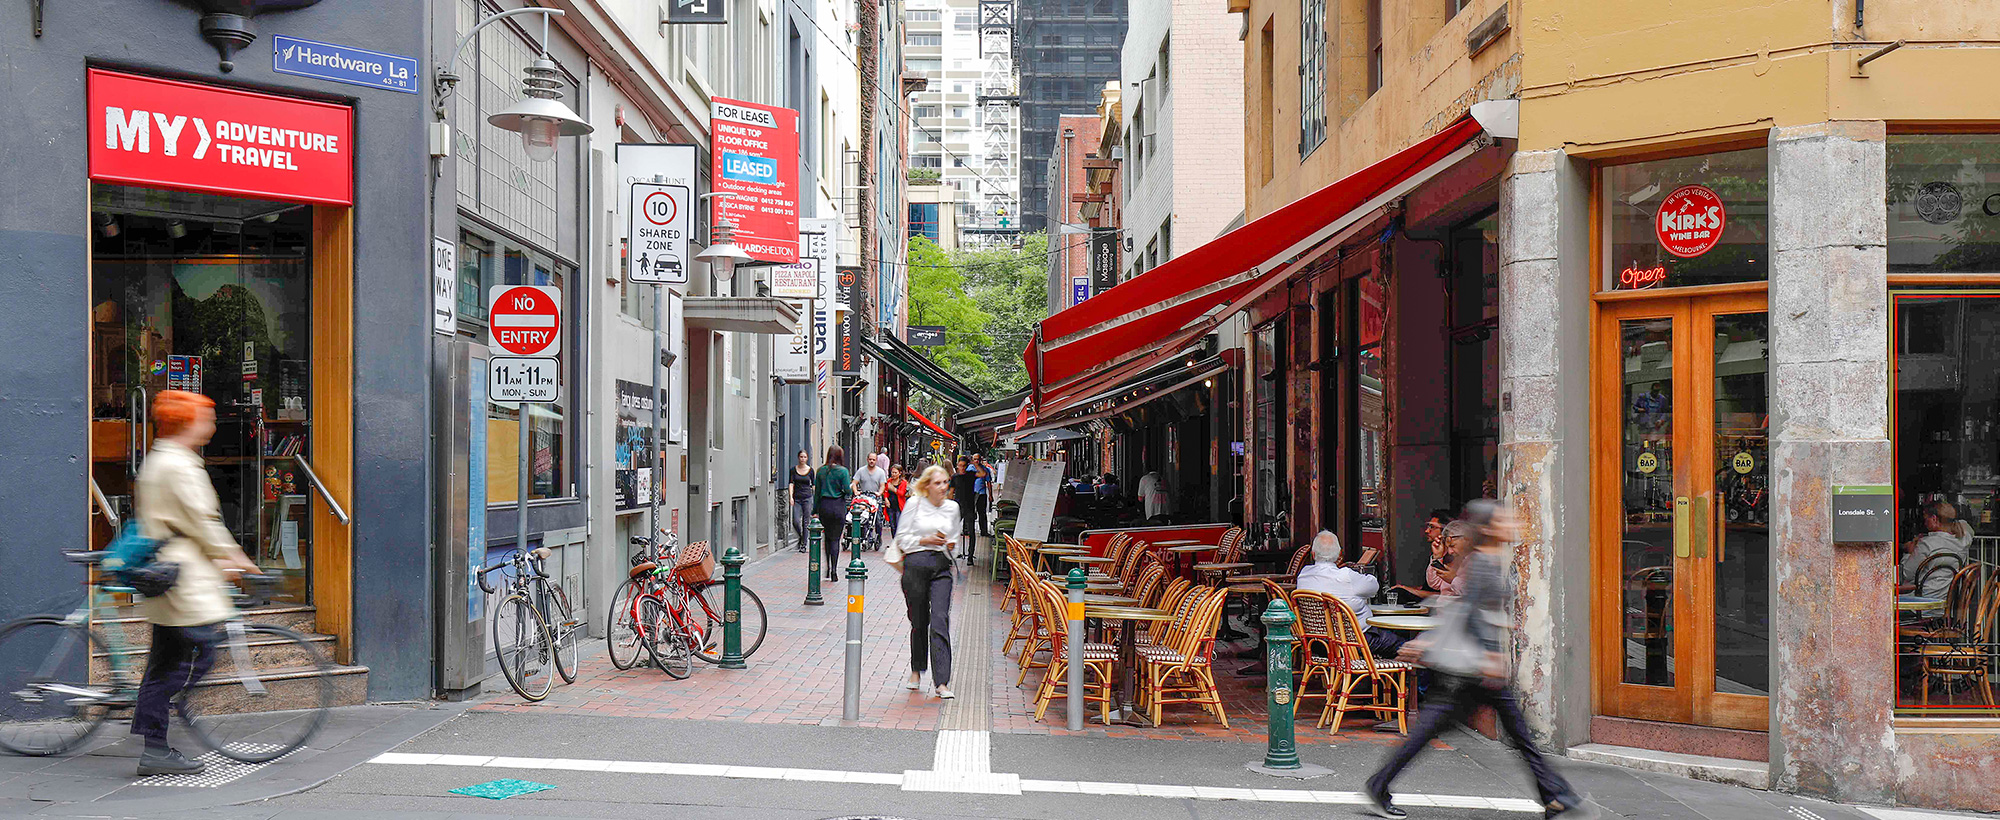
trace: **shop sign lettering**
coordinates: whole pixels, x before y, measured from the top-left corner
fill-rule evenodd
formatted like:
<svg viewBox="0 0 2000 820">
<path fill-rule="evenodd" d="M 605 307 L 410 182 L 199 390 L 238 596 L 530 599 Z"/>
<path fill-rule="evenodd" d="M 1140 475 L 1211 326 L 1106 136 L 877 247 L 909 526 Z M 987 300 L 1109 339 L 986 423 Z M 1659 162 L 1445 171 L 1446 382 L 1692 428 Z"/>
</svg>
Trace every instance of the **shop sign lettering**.
<svg viewBox="0 0 2000 820">
<path fill-rule="evenodd" d="M 1726 211 L 1718 195 L 1709 188 L 1699 185 L 1686 185 L 1676 189 L 1663 199 L 1656 216 L 1656 232 L 1659 243 L 1670 253 L 1681 258 L 1692 258 L 1706 253 L 1719 243 L 1726 224 Z"/>
<path fill-rule="evenodd" d="M 1667 268 L 1663 265 L 1658 265 L 1648 268 L 1640 268 L 1635 265 L 1620 270 L 1617 288 L 1626 290 L 1651 288 L 1663 284 L 1667 277 Z"/>
<path fill-rule="evenodd" d="M 93 69 L 89 73 L 90 177 L 95 180 L 298 201 L 352 205 L 351 109 L 341 106 Z"/>
</svg>

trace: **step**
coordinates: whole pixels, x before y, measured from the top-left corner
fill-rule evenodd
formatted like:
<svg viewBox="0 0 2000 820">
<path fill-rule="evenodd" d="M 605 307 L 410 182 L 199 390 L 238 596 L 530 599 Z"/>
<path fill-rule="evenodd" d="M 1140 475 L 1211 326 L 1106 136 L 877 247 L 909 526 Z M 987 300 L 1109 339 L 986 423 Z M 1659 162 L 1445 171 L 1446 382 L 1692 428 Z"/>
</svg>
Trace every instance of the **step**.
<svg viewBox="0 0 2000 820">
<path fill-rule="evenodd" d="M 269 669 L 301 666 L 303 662 L 302 650 L 295 643 L 276 636 L 254 636 L 247 644 L 259 669 Z M 302 632 L 308 643 L 324 661 L 332 661 L 337 640 L 332 636 Z M 143 669 L 148 648 L 144 646 L 127 646 L 129 666 L 136 671 Z M 108 672 L 107 658 L 110 651 L 92 651 L 93 678 L 100 679 Z M 229 650 L 224 646 L 217 649 L 224 657 L 219 663 L 228 661 Z"/>
<path fill-rule="evenodd" d="M 251 622 L 280 626 L 304 633 L 310 633 L 316 625 L 316 608 L 309 605 L 275 604 L 242 611 L 245 619 Z M 100 627 L 108 630 L 113 628 L 122 629 L 124 640 L 129 644 L 139 647 L 149 646 L 151 626 L 142 615 L 134 614 L 115 618 L 99 618 L 96 622 Z"/>
<path fill-rule="evenodd" d="M 1619 766 L 1636 770 L 1664 774 L 1761 790 L 1770 788 L 1769 764 L 1765 762 L 1696 755 L 1595 743 L 1588 743 L 1569 747 L 1566 756 L 1576 760 Z"/>
<path fill-rule="evenodd" d="M 310 708 L 316 705 L 316 691 L 308 670 L 289 672 L 267 672 L 259 677 L 266 689 L 266 695 L 254 696 L 235 678 L 211 677 L 198 684 L 197 688 L 228 687 L 225 698 L 207 701 L 206 708 L 233 713 L 276 711 Z M 327 670 L 332 677 L 334 691 L 331 706 L 353 706 L 366 704 L 368 668 L 363 666 L 335 666 Z M 218 672 L 223 670 L 224 664 L 218 664 Z"/>
</svg>

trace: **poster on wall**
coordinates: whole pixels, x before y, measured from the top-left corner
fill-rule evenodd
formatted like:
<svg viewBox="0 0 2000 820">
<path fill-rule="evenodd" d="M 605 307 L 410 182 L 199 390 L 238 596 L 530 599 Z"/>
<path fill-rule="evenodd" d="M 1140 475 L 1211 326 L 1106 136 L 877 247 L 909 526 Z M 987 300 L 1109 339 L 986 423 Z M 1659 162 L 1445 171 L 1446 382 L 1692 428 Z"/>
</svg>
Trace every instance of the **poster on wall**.
<svg viewBox="0 0 2000 820">
<path fill-rule="evenodd" d="M 618 513 L 645 508 L 652 503 L 653 493 L 658 492 L 660 476 L 653 441 L 653 427 L 657 410 L 649 385 L 622 380 L 616 380 L 617 403 L 614 436 L 614 508 Z"/>
<path fill-rule="evenodd" d="M 1020 506 L 1015 533 L 1017 538 L 1036 541 L 1047 541 L 1053 520 L 1055 507 L 1066 469 L 1066 460 L 1031 462 L 1027 464 L 1020 499 Z"/>
<path fill-rule="evenodd" d="M 809 381 L 812 361 L 813 327 L 808 323 L 803 323 L 797 332 L 786 336 L 777 337 L 773 349 L 773 376 L 789 383 L 803 383 Z M 807 303 L 794 300 L 787 301 L 803 315 L 808 313 Z"/>
<path fill-rule="evenodd" d="M 712 164 L 713 192 L 734 195 L 718 199 L 717 212 L 735 222 L 737 244 L 755 260 L 783 264 L 796 263 L 799 257 L 798 180 L 798 148 L 797 111 L 765 105 L 714 97 L 711 130 L 713 137 Z"/>
</svg>

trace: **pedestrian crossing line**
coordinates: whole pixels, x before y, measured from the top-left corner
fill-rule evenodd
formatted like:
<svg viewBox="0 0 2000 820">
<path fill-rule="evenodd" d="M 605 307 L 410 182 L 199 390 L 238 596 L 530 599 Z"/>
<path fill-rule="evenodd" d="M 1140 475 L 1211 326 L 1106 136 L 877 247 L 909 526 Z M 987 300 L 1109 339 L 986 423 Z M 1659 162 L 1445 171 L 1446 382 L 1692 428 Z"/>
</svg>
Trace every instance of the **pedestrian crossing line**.
<svg viewBox="0 0 2000 820">
<path fill-rule="evenodd" d="M 1039 793 L 1228 801 L 1311 803 L 1330 805 L 1365 805 L 1361 792 L 1193 786 L 1168 784 L 1022 779 L 1017 774 L 963 771 L 914 771 L 896 773 L 713 764 L 389 752 L 374 757 L 368 762 L 383 765 L 442 766 L 539 770 L 562 770 L 759 780 L 781 780 L 892 786 L 908 791 L 1013 795 Z M 1440 795 L 1400 792 L 1395 795 L 1398 805 L 1443 808 L 1481 809 L 1534 814 L 1544 810 L 1535 800 L 1464 795 Z"/>
</svg>

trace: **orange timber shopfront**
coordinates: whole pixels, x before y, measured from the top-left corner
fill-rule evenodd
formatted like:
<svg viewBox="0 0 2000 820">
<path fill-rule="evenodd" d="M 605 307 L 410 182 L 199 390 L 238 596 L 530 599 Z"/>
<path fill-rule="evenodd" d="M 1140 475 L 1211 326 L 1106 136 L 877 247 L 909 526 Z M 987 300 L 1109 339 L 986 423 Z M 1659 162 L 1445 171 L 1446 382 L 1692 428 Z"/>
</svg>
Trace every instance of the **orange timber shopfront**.
<svg viewBox="0 0 2000 820">
<path fill-rule="evenodd" d="M 427 249 L 422 232 L 426 159 L 421 150 L 425 106 L 419 77 L 408 88 L 365 88 L 277 72 L 268 42 L 239 53 L 203 42 L 200 14 L 173 3 L 131 3 L 112 17 L 85 19 L 51 8 L 40 40 L 2 43 L 20 77 L 38 77 L 33 91 L 18 84 L 3 109 L 36 136 L 16 143 L 1 174 L 0 242 L 15 273 L 0 290 L 12 313 L 0 326 L 10 352 L 0 439 L 9 467 L 0 525 L 18 536 L 0 592 L 0 616 L 66 609 L 77 601 L 83 571 L 60 552 L 102 547 L 133 510 L 132 482 L 154 438 L 149 405 L 162 390 L 187 390 L 215 400 L 218 430 L 202 454 L 218 498 L 222 524 L 260 567 L 282 579 L 275 604 L 298 610 L 292 620 L 325 637 L 345 702 L 421 698 L 430 692 L 427 511 Z M 421 10 L 398 16 L 310 4 L 242 23 L 251 34 L 345 37 L 391 53 L 420 54 Z"/>
<path fill-rule="evenodd" d="M 1515 649 L 1537 733 L 1579 757 L 1635 764 L 1661 751 L 1706 757 L 1714 778 L 1855 801 L 1996 810 L 2000 764 L 2000 576 L 1997 567 L 1995 418 L 2000 394 L 2000 136 L 1870 122 L 1826 122 L 1729 135 L 1692 144 L 1639 146 L 1582 157 L 1551 150 L 1515 154 L 1501 201 L 1501 489 L 1532 522 L 1515 562 L 1522 575 Z"/>
</svg>

